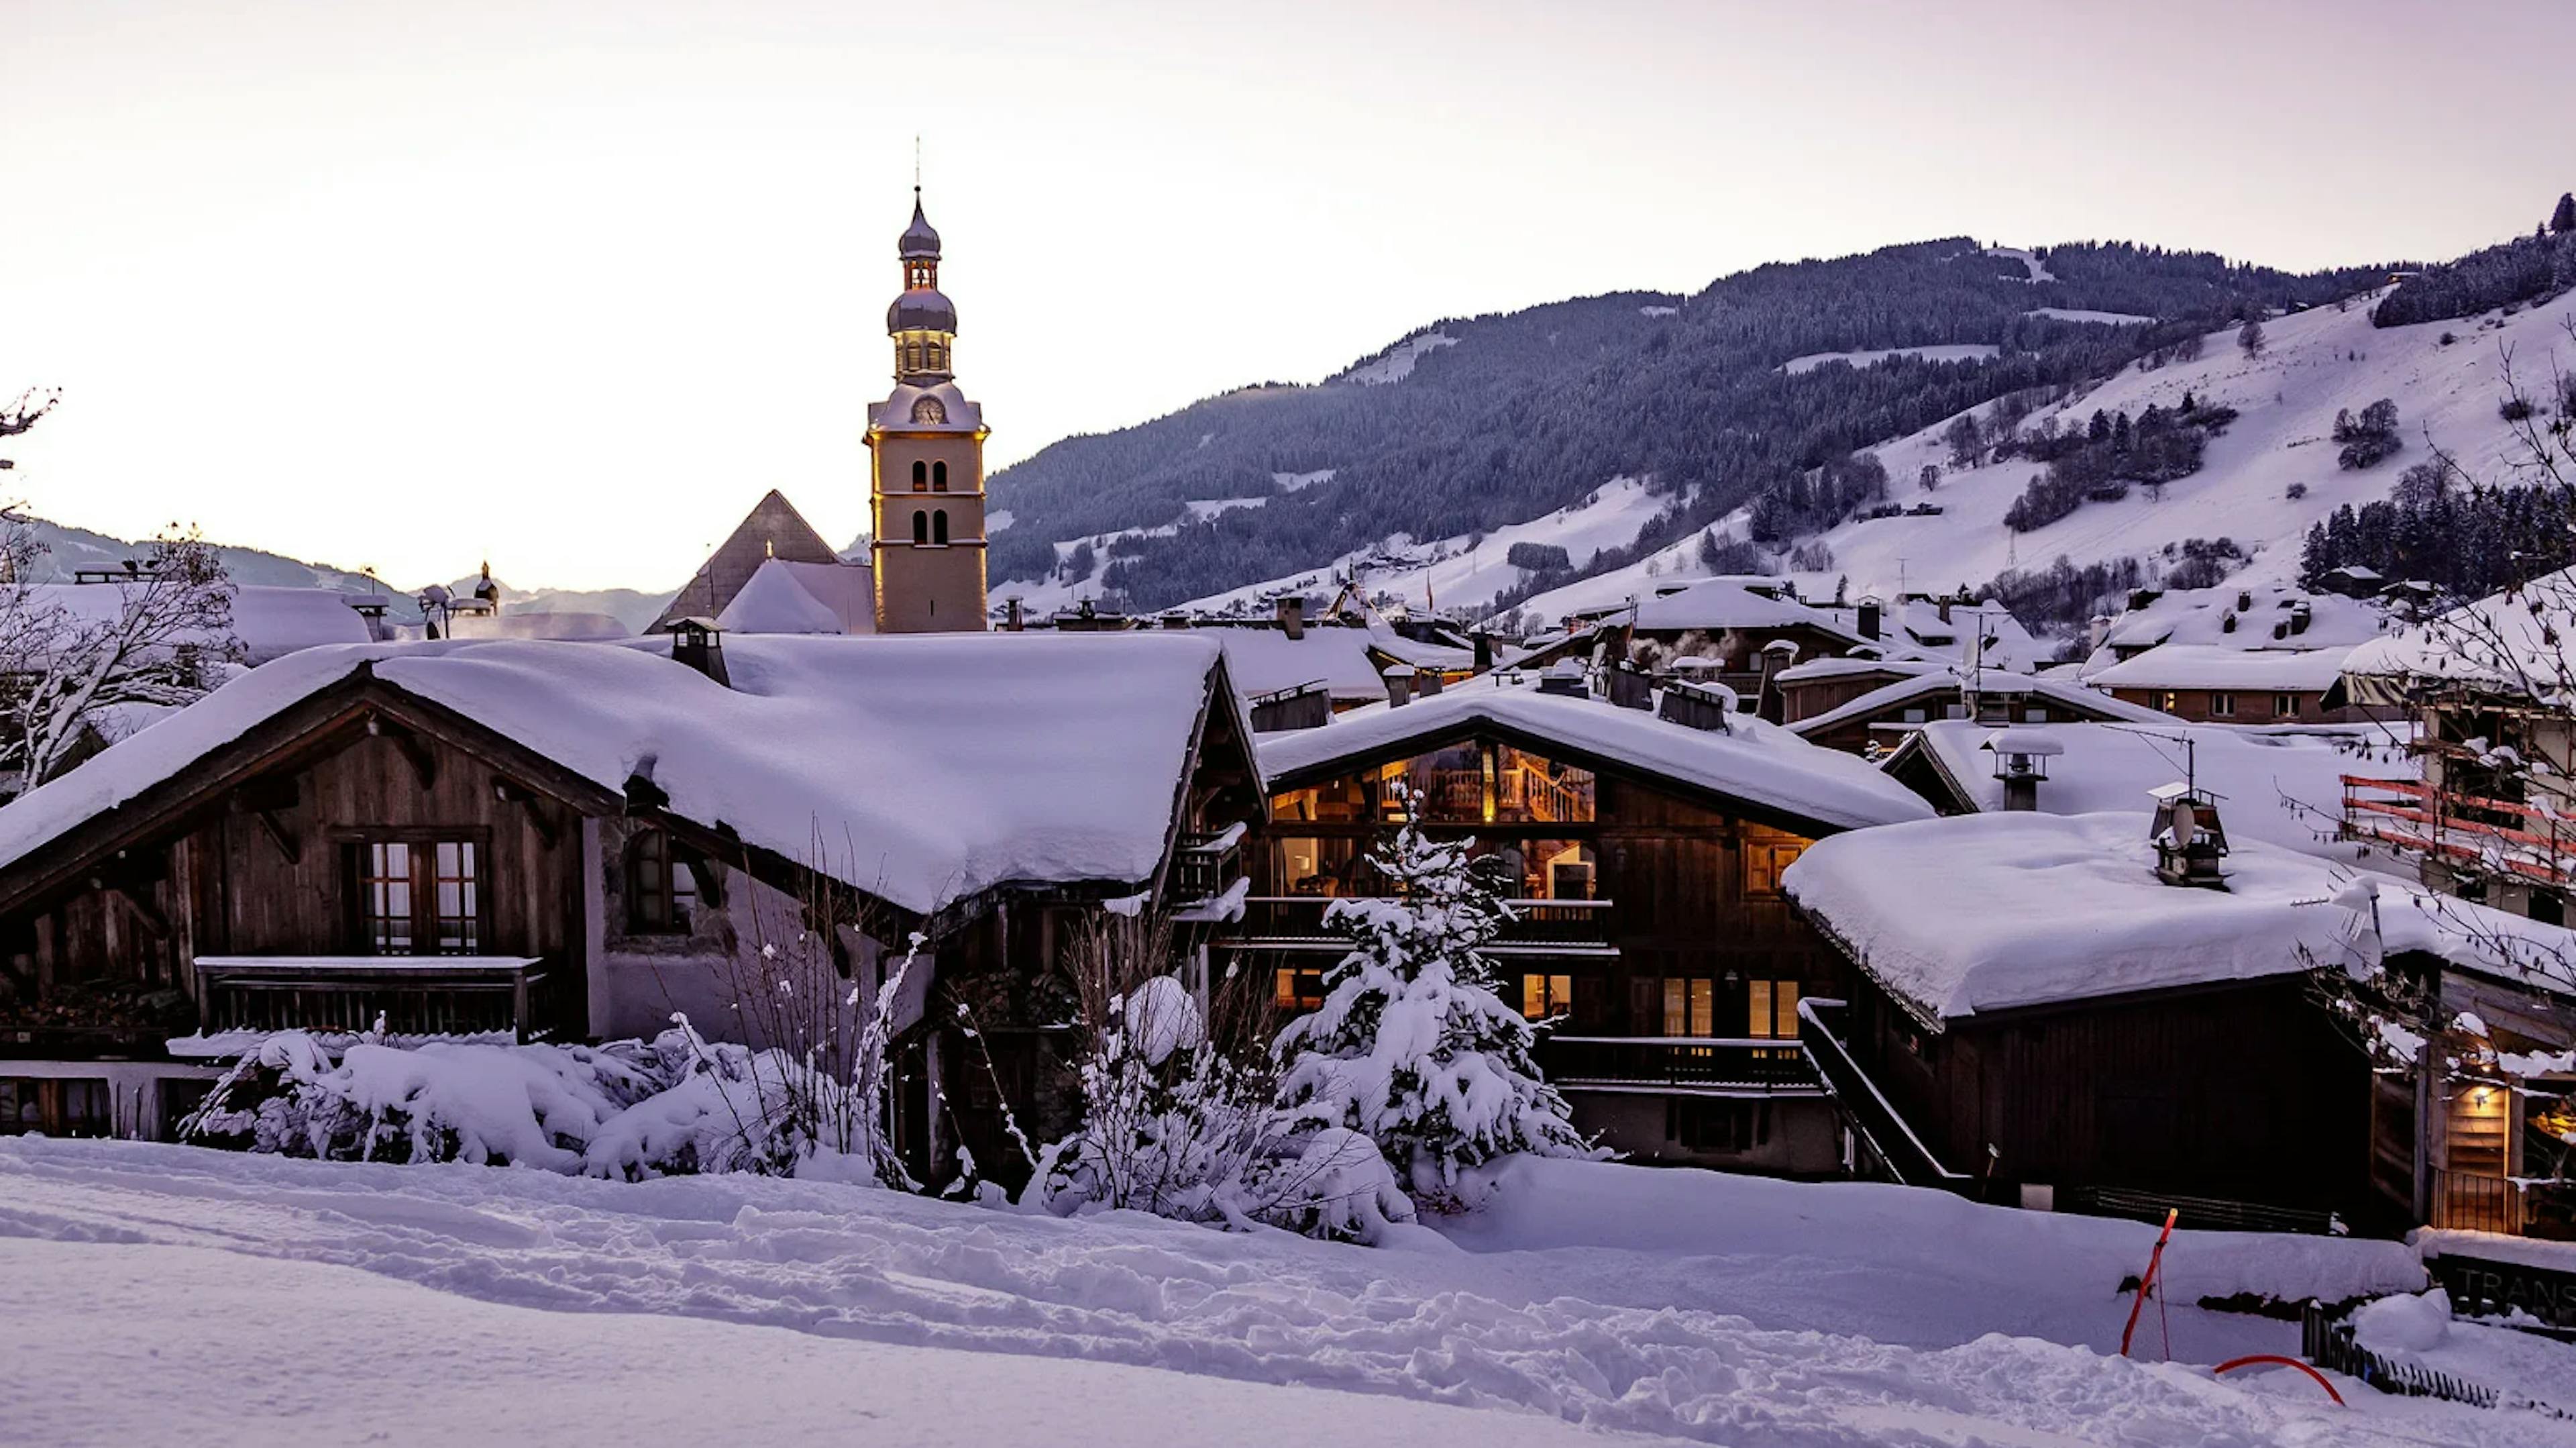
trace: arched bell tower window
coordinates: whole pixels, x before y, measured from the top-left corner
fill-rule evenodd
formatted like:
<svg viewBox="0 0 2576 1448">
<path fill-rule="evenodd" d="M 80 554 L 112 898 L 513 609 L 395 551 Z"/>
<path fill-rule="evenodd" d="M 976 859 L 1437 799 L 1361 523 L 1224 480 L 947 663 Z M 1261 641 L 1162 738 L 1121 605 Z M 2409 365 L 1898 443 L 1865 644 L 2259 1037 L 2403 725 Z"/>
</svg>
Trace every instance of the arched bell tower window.
<svg viewBox="0 0 2576 1448">
<path fill-rule="evenodd" d="M 927 468 L 925 462 L 916 460 L 911 464 L 911 487 L 914 492 L 927 491 Z"/>
<path fill-rule="evenodd" d="M 909 289 L 933 288 L 936 284 L 936 261 L 924 259 L 916 259 L 906 262 L 906 284 Z"/>
<path fill-rule="evenodd" d="M 949 492 L 948 464 L 944 461 L 939 461 L 932 464 L 931 472 L 932 480 L 932 490 L 936 492 Z"/>
<path fill-rule="evenodd" d="M 929 523 L 929 515 L 917 509 L 912 516 L 913 534 L 913 541 L 917 546 L 930 542 Z"/>
<path fill-rule="evenodd" d="M 943 508 L 933 514 L 932 529 L 932 540 L 935 544 L 944 545 L 950 543 L 948 515 Z"/>
</svg>

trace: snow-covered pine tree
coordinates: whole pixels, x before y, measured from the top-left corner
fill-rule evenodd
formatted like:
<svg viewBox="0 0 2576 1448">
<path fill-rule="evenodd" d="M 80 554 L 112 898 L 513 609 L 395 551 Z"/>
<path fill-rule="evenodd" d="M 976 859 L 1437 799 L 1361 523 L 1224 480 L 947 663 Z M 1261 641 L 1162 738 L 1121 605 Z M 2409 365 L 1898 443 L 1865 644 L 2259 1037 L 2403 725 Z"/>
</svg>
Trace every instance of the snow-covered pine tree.
<svg viewBox="0 0 2576 1448">
<path fill-rule="evenodd" d="M 1391 898 L 1337 898 L 1326 911 L 1326 924 L 1351 939 L 1351 951 L 1327 973 L 1324 1004 L 1283 1029 L 1272 1049 L 1282 1064 L 1279 1099 L 1292 1118 L 1310 1127 L 1347 1127 L 1373 1140 L 1418 1201 L 1445 1209 L 1462 1205 L 1461 1173 L 1505 1155 L 1586 1156 L 1594 1149 L 1570 1124 L 1566 1102 L 1543 1079 L 1533 1057 L 1532 1026 L 1497 996 L 1483 951 L 1510 917 L 1500 892 L 1468 853 L 1473 841 L 1436 842 L 1422 834 L 1407 798 L 1405 822 L 1390 846 L 1370 859 L 1396 887 Z"/>
</svg>

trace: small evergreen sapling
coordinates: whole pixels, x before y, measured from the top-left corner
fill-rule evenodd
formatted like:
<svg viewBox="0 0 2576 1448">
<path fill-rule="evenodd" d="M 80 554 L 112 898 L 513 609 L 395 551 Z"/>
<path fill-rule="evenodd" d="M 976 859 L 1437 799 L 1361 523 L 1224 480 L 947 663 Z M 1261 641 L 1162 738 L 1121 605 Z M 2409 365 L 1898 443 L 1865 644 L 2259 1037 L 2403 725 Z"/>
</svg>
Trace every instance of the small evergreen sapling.
<svg viewBox="0 0 2576 1448">
<path fill-rule="evenodd" d="M 1280 1061 L 1282 1108 L 1314 1128 L 1349 1128 L 1373 1140 L 1417 1200 L 1449 1209 L 1468 1204 L 1461 1174 L 1510 1153 L 1579 1158 L 1595 1150 L 1571 1125 L 1564 1097 L 1544 1082 L 1533 1058 L 1534 1033 L 1528 1022 L 1496 996 L 1484 950 L 1511 917 L 1499 891 L 1468 854 L 1472 841 L 1439 842 L 1422 834 L 1407 798 L 1406 821 L 1390 847 L 1371 860 L 1397 887 L 1393 898 L 1342 898 L 1327 907 L 1326 924 L 1351 940 L 1351 951 L 1327 973 L 1324 1005 L 1283 1029 L 1272 1049 Z"/>
</svg>

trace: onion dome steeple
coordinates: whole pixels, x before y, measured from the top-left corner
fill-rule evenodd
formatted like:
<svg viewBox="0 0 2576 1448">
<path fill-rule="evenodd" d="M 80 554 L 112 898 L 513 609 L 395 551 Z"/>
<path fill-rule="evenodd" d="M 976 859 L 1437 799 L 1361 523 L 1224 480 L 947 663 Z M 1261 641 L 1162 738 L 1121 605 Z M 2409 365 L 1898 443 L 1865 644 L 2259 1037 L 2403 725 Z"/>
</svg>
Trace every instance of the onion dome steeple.
<svg viewBox="0 0 2576 1448">
<path fill-rule="evenodd" d="M 938 290 L 938 267 L 941 254 L 940 238 L 925 217 L 918 185 L 912 220 L 898 239 L 898 254 L 902 264 L 905 289 L 888 309 L 887 329 L 896 346 L 896 380 L 916 387 L 951 379 L 957 318 L 954 304 Z"/>
</svg>

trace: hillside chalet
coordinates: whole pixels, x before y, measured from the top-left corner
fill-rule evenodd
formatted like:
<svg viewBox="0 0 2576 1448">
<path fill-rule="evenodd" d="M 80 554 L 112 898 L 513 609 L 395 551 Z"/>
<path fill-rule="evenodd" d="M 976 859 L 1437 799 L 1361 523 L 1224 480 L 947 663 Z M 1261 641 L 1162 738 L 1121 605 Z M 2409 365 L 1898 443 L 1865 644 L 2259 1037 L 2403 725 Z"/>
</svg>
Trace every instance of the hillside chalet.
<svg viewBox="0 0 2576 1448">
<path fill-rule="evenodd" d="M 1841 666 L 1862 661 L 1828 660 L 1799 667 L 1806 672 L 1793 681 L 1784 673 L 1783 694 L 1798 708 L 1808 708 L 1850 688 L 1846 680 L 1886 677 L 1889 681 L 1813 714 L 1792 714 L 1787 726 L 1801 737 L 1826 748 L 1874 757 L 1898 746 L 1913 732 L 1936 720 L 1962 720 L 1991 726 L 2117 721 L 2138 724 L 2175 723 L 2171 717 L 2068 681 L 1991 669 L 1963 672 L 1951 666 L 1883 660 L 1847 673 Z"/>
<path fill-rule="evenodd" d="M 1472 838 L 1507 877 L 1516 918 L 1493 953 L 1506 974 L 1505 993 L 1531 1020 L 1554 1023 L 1541 1042 L 1541 1066 L 1574 1105 L 1576 1125 L 1640 1160 L 1699 1163 L 1798 1175 L 1829 1175 L 1840 1166 L 1830 1116 L 1796 1042 L 1796 1002 L 1829 976 L 1830 958 L 1791 920 L 1779 876 L 1812 841 L 1845 830 L 1926 816 L 1924 804 L 1859 761 L 1806 745 L 1776 726 L 1731 711 L 1723 695 L 1676 684 L 1656 694 L 1641 673 L 1588 678 L 1568 664 L 1540 676 L 1506 670 L 1397 705 L 1348 712 L 1324 727 L 1262 734 L 1257 743 L 1272 807 L 1247 849 L 1252 892 L 1239 925 L 1219 934 L 1218 949 L 1273 981 L 1279 1012 L 1290 1015 L 1320 1002 L 1324 974 L 1348 947 L 1322 921 L 1330 899 L 1385 888 L 1366 856 L 1403 815 L 1391 785 L 1406 783 L 1428 833 Z"/>
<path fill-rule="evenodd" d="M 734 1035 L 760 946 L 814 938 L 869 1000 L 887 956 L 918 930 L 928 938 L 908 980 L 901 1140 L 926 1180 L 942 1173 L 958 1138 L 1002 1171 L 1011 1162 L 994 1083 L 1032 1131 L 1062 1124 L 1053 1038 L 1067 1014 L 1045 971 L 1061 934 L 1111 898 L 1185 905 L 1231 885 L 1234 838 L 1263 811 L 1246 721 L 1214 642 L 1190 637 L 731 638 L 686 622 L 669 637 L 623 644 L 459 641 L 313 648 L 261 668 L 0 811 L 0 1127 L 162 1138 L 249 1034 L 274 1029 L 567 1041 L 654 1034 L 681 1011 L 710 1036 Z M 970 1044 L 953 1006 L 971 999 L 982 1031 Z M 1005 685 L 1043 708 L 995 707 Z"/>
<path fill-rule="evenodd" d="M 2140 590 L 2116 619 L 2097 620 L 2097 644 L 2078 672 L 2085 685 L 2190 722 L 2267 725 L 2366 722 L 2373 715 L 2347 701 L 2326 701 L 2348 651 L 2378 635 L 2383 620 L 2378 609 L 2351 598 L 2272 583 L 2171 591 Z"/>
</svg>

